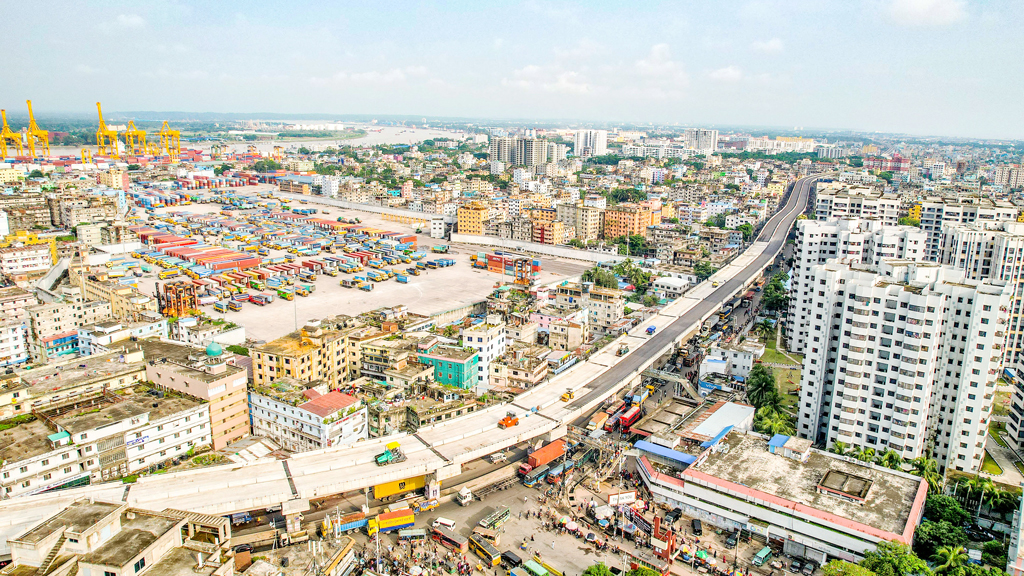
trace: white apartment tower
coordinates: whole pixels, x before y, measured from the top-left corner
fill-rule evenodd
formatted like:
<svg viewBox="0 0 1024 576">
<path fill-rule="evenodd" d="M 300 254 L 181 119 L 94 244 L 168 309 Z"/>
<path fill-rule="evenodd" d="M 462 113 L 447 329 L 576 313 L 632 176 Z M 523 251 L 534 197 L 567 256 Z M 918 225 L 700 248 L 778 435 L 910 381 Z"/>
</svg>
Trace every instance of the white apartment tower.
<svg viewBox="0 0 1024 576">
<path fill-rule="evenodd" d="M 921 228 L 928 233 L 928 259 L 935 261 L 941 261 L 940 251 L 943 226 L 953 224 L 968 224 L 980 221 L 1016 221 L 1019 209 L 1007 201 L 996 201 L 986 198 L 959 198 L 957 199 L 946 199 L 926 200 L 921 203 Z"/>
<path fill-rule="evenodd" d="M 607 138 L 608 132 L 605 130 L 579 130 L 575 132 L 574 143 L 574 156 L 582 158 L 593 156 L 599 156 L 607 154 Z"/>
<path fill-rule="evenodd" d="M 927 235 L 919 228 L 908 226 L 888 226 L 877 220 L 849 218 L 829 221 L 801 220 L 796 223 L 796 246 L 791 274 L 791 294 L 787 335 L 787 349 L 803 355 L 810 324 L 814 322 L 814 313 L 808 306 L 815 290 L 811 284 L 813 267 L 834 259 L 849 263 L 862 263 L 878 266 L 883 259 L 924 260 Z"/>
<path fill-rule="evenodd" d="M 815 206 L 815 215 L 818 220 L 826 220 L 836 218 L 878 218 L 885 224 L 894 225 L 898 224 L 901 202 L 900 198 L 893 196 L 888 196 L 864 186 L 852 186 L 840 188 L 830 187 L 823 188 L 819 183 Z"/>
<path fill-rule="evenodd" d="M 948 224 L 943 227 L 940 256 L 942 263 L 964 270 L 968 278 L 977 280 L 988 279 L 1004 281 L 1012 286 L 1012 300 L 1006 313 L 999 314 L 1007 320 L 1005 327 L 1006 339 L 1003 351 L 1003 365 L 1008 367 L 1013 365 L 1024 347 L 1024 223 L 1001 221 L 978 222 L 971 224 Z"/>
<path fill-rule="evenodd" d="M 718 136 L 718 131 L 705 129 L 693 128 L 684 131 L 683 136 L 684 144 L 687 149 L 696 150 L 703 153 L 712 153 L 717 150 Z"/>
<path fill-rule="evenodd" d="M 815 315 L 809 330 L 803 368 L 797 428 L 798 434 L 828 447 L 839 441 L 854 447 L 869 447 L 881 452 L 891 448 L 906 458 L 934 456 L 942 468 L 977 473 L 984 457 L 984 446 L 1001 355 L 1003 323 L 999 312 L 1010 302 L 1011 288 L 1002 281 L 971 281 L 959 270 L 932 263 L 886 260 L 878 267 L 831 262 L 812 267 L 813 296 L 807 306 Z"/>
</svg>

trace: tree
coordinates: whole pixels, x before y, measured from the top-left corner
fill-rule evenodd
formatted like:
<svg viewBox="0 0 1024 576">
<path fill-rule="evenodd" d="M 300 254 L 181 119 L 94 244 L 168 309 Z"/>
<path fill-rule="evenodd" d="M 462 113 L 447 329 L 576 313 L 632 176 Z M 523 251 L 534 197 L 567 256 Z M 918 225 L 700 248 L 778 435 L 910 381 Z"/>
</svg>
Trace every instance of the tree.
<svg viewBox="0 0 1024 576">
<path fill-rule="evenodd" d="M 912 474 L 919 476 L 926 480 L 929 486 L 929 491 L 933 493 L 941 493 L 944 482 L 944 478 L 938 471 L 938 465 L 935 460 L 924 457 L 919 457 L 910 461 L 913 467 Z"/>
<path fill-rule="evenodd" d="M 874 448 L 866 447 L 868 448 L 859 448 L 854 455 L 855 458 L 863 462 L 873 462 L 876 457 L 876 452 Z"/>
<path fill-rule="evenodd" d="M 795 431 L 792 419 L 786 414 L 776 409 L 776 407 L 771 405 L 766 405 L 757 410 L 755 426 L 758 431 L 764 434 L 773 435 L 777 434 L 792 435 Z"/>
<path fill-rule="evenodd" d="M 301 147 L 297 149 L 299 154 L 307 155 L 311 154 L 311 150 L 309 148 L 305 147 Z"/>
<path fill-rule="evenodd" d="M 1008 548 L 1000 541 L 996 540 L 992 540 L 983 544 L 983 549 L 982 561 L 986 564 L 997 566 L 1005 566 L 1007 562 Z"/>
<path fill-rule="evenodd" d="M 597 563 L 588 567 L 582 572 L 582 576 L 612 576 L 612 573 L 608 567 L 602 562 Z"/>
<path fill-rule="evenodd" d="M 894 450 L 890 448 L 883 453 L 878 459 L 878 464 L 890 469 L 899 470 L 901 469 L 903 460 L 901 455 Z"/>
<path fill-rule="evenodd" d="M 925 562 L 911 551 L 910 546 L 893 541 L 884 541 L 878 543 L 875 550 L 866 552 L 860 565 L 874 572 L 880 576 L 907 576 L 915 574 L 929 574 L 930 572 Z"/>
<path fill-rule="evenodd" d="M 978 496 L 978 505 L 976 515 L 980 515 L 982 506 L 998 489 L 993 481 L 987 477 L 981 477 L 977 474 L 969 479 L 966 484 L 969 494 Z"/>
<path fill-rule="evenodd" d="M 258 161 L 253 164 L 253 169 L 259 172 L 268 172 L 274 170 L 278 170 L 282 168 L 282 166 L 280 163 L 273 160 L 268 160 L 264 159 Z"/>
<path fill-rule="evenodd" d="M 843 455 L 847 455 L 851 450 L 850 446 L 844 442 L 840 441 L 835 441 L 828 451 L 836 454 Z"/>
<path fill-rule="evenodd" d="M 832 560 L 822 567 L 822 576 L 874 576 L 874 572 L 857 564 L 852 563 L 840 560 Z"/>
<path fill-rule="evenodd" d="M 220 176 L 225 172 L 233 169 L 232 165 L 225 163 L 221 164 L 221 165 L 214 168 L 215 175 Z"/>
<path fill-rule="evenodd" d="M 580 249 L 585 249 L 586 245 L 578 239 L 573 238 L 567 242 L 567 245 Z"/>
<path fill-rule="evenodd" d="M 735 229 L 742 232 L 744 241 L 749 241 L 753 234 L 753 227 L 750 223 L 745 223 L 740 225 Z"/>
<path fill-rule="evenodd" d="M 914 550 L 920 558 L 932 558 L 940 547 L 962 547 L 968 543 L 968 538 L 963 528 L 944 521 L 939 522 L 925 521 L 916 528 L 914 542 Z"/>
<path fill-rule="evenodd" d="M 138 164 L 133 163 L 128 165 L 127 168 L 128 171 L 132 171 L 141 170 L 142 166 Z"/>
<path fill-rule="evenodd" d="M 941 494 L 932 494 L 927 497 L 924 510 L 924 516 L 929 520 L 937 522 L 945 521 L 957 526 L 961 525 L 970 520 L 970 514 L 962 508 L 958 501 L 952 497 Z"/>
<path fill-rule="evenodd" d="M 718 270 L 709 263 L 707 262 L 699 262 L 694 267 L 694 273 L 698 280 L 698 282 L 702 282 L 706 280 Z"/>
<path fill-rule="evenodd" d="M 886 181 L 886 182 L 891 184 L 893 177 L 893 173 L 890 171 L 880 171 L 877 175 L 878 178 Z"/>
<path fill-rule="evenodd" d="M 42 171 L 37 169 L 38 170 L 33 170 L 29 173 L 28 177 L 31 178 L 43 178 L 46 176 L 45 175 Z"/>
<path fill-rule="evenodd" d="M 784 284 L 788 279 L 787 275 L 783 273 L 774 276 L 765 288 L 761 300 L 763 307 L 770 311 L 779 311 L 787 308 L 789 300 Z"/>
<path fill-rule="evenodd" d="M 606 288 L 618 288 L 618 281 L 614 273 L 599 267 L 596 267 L 586 270 L 582 275 L 583 282 L 593 282 L 596 286 Z"/>
<path fill-rule="evenodd" d="M 898 219 L 898 224 L 901 225 L 911 226 L 920 228 L 921 224 L 920 225 L 920 220 L 914 218 L 908 217 L 902 217 Z"/>
<path fill-rule="evenodd" d="M 651 569 L 643 567 L 639 567 L 639 568 L 627 571 L 624 576 L 660 576 L 659 573 Z"/>
<path fill-rule="evenodd" d="M 774 373 L 767 367 L 763 364 L 758 363 L 754 366 L 747 376 L 747 397 L 750 401 L 752 405 L 759 409 L 765 406 L 776 406 L 779 401 L 779 396 Z"/>
<path fill-rule="evenodd" d="M 775 325 L 770 320 L 766 319 L 754 325 L 754 329 L 759 338 L 767 342 L 769 339 L 774 337 L 776 333 Z"/>
<path fill-rule="evenodd" d="M 968 557 L 966 550 L 960 546 L 942 546 L 937 549 L 933 559 L 938 565 L 935 569 L 935 574 L 956 574 L 963 565 L 967 563 Z"/>
</svg>

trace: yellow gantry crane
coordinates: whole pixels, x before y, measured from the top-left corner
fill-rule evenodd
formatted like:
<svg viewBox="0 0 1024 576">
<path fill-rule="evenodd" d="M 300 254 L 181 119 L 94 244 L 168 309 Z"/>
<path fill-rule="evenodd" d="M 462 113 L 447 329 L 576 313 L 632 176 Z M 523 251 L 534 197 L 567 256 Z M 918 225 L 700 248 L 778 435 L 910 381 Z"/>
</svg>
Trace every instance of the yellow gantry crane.
<svg viewBox="0 0 1024 576">
<path fill-rule="evenodd" d="M 160 149 L 165 150 L 170 158 L 171 162 L 177 162 L 180 156 L 181 151 L 180 144 L 180 131 L 170 129 L 167 121 L 164 121 L 161 129 L 158 133 L 160 137 Z"/>
<path fill-rule="evenodd" d="M 7 147 L 9 143 L 15 148 L 18 156 L 24 156 L 22 135 L 11 130 L 7 122 L 5 110 L 0 110 L 0 116 L 2 116 L 2 129 L 0 129 L 0 158 L 7 158 Z"/>
<path fill-rule="evenodd" d="M 93 156 L 91 150 L 87 148 L 81 148 L 81 160 L 82 164 L 89 164 L 93 163 Z"/>
<path fill-rule="evenodd" d="M 29 115 L 29 124 L 27 132 L 27 140 L 29 152 L 31 157 L 36 157 L 36 145 L 38 144 L 42 152 L 43 156 L 50 156 L 50 148 L 48 132 L 39 128 L 34 118 L 31 100 L 27 100 L 28 111 Z"/>
<path fill-rule="evenodd" d="M 147 153 L 146 138 L 146 131 L 136 128 L 133 121 L 129 121 L 126 129 L 124 132 L 125 146 L 127 155 L 135 156 Z"/>
<path fill-rule="evenodd" d="M 114 157 L 118 157 L 118 145 L 117 132 L 107 127 L 102 116 L 101 103 L 96 102 L 99 118 L 99 125 L 96 133 L 97 149 L 97 155 L 107 155 Z"/>
</svg>

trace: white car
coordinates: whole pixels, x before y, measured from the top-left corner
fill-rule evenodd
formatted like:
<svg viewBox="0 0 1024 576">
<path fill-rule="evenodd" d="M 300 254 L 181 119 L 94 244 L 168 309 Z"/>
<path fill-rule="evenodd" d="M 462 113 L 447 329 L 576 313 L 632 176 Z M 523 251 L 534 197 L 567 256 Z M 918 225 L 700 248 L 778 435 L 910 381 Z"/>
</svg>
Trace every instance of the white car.
<svg viewBox="0 0 1024 576">
<path fill-rule="evenodd" d="M 503 451 L 492 454 L 489 458 L 491 463 L 495 463 L 502 462 L 506 461 L 508 458 L 508 454 Z"/>
</svg>

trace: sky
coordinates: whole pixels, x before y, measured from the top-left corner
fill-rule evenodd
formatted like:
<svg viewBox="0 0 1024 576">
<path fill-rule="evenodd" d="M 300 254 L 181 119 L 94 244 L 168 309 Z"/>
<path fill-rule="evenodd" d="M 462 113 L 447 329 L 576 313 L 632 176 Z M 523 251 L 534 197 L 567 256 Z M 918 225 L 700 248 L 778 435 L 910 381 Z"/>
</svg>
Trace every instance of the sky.
<svg viewBox="0 0 1024 576">
<path fill-rule="evenodd" d="M 701 126 L 730 125 L 899 132 L 923 135 L 1024 139 L 1024 33 L 1024 3 L 1019 0 L 717 0 L 559 2 L 554 0 L 411 2 L 302 1 L 191 2 L 185 1 L 22 2 L 3 0 L 5 45 L 17 48 L 5 58 L 0 106 L 19 113 L 30 98 L 37 114 L 91 111 L 99 100 L 107 111 L 369 114 L 673 124 Z"/>
</svg>

